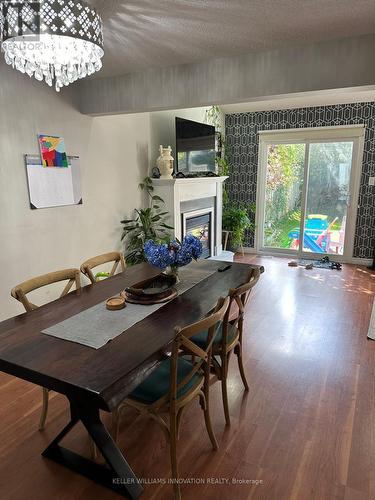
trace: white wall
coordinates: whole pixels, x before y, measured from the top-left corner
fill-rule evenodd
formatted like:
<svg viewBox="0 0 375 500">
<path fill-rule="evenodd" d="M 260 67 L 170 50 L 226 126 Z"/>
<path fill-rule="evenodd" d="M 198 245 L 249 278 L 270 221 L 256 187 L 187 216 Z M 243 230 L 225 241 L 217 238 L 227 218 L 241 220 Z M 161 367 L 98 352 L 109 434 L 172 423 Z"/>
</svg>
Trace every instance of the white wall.
<svg viewBox="0 0 375 500">
<path fill-rule="evenodd" d="M 10 289 L 19 282 L 39 274 L 67 267 L 79 267 L 82 261 L 97 254 L 121 248 L 121 218 L 130 215 L 133 209 L 142 204 L 142 198 L 136 184 L 146 175 L 149 163 L 148 154 L 150 126 L 148 114 L 99 117 L 94 118 L 82 115 L 75 109 L 72 92 L 63 92 L 59 95 L 45 85 L 31 80 L 0 63 L 0 274 L 1 278 L 0 295 L 0 320 L 22 312 L 22 308 L 10 295 Z M 39 210 L 30 210 L 24 159 L 24 153 L 38 154 L 37 133 L 62 135 L 65 139 L 68 154 L 80 155 L 83 195 L 83 205 Z M 46 294 L 41 299 L 53 298 Z"/>
</svg>

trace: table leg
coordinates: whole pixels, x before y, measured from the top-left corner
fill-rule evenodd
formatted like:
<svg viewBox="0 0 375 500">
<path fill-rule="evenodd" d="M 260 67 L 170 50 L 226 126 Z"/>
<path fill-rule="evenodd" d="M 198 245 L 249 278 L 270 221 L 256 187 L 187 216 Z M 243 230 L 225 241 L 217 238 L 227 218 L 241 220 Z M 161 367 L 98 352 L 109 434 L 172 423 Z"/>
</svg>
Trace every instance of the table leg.
<svg viewBox="0 0 375 500">
<path fill-rule="evenodd" d="M 113 490 L 127 498 L 136 499 L 142 494 L 143 489 L 139 481 L 129 466 L 121 452 L 101 421 L 98 408 L 87 407 L 83 407 L 78 404 L 71 402 L 71 420 L 68 424 L 51 443 L 41 455 L 52 460 L 108 488 Z M 98 464 L 86 458 L 59 445 L 59 443 L 71 430 L 80 420 L 84 426 L 105 460 L 106 465 Z"/>
</svg>

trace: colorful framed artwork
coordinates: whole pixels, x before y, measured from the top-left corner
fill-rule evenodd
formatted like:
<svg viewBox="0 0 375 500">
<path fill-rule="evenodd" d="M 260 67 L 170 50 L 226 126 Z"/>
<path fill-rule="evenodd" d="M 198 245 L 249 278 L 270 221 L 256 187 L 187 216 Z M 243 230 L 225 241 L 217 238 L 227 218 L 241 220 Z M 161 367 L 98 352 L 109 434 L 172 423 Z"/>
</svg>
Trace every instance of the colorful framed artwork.
<svg viewBox="0 0 375 500">
<path fill-rule="evenodd" d="M 41 134 L 38 137 L 42 159 L 42 163 L 43 167 L 59 167 L 68 168 L 68 157 L 67 157 L 64 139 L 60 137 Z"/>
</svg>

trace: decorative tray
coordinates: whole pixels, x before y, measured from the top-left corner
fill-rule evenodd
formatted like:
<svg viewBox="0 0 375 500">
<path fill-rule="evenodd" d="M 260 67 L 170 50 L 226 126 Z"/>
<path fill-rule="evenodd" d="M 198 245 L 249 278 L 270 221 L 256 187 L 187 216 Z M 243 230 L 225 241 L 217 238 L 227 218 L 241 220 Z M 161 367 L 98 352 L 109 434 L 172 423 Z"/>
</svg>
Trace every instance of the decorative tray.
<svg viewBox="0 0 375 500">
<path fill-rule="evenodd" d="M 175 287 L 177 280 L 176 276 L 161 274 L 155 277 L 138 283 L 125 289 L 126 302 L 132 303 L 148 305 L 166 302 L 176 297 L 178 293 Z"/>
</svg>

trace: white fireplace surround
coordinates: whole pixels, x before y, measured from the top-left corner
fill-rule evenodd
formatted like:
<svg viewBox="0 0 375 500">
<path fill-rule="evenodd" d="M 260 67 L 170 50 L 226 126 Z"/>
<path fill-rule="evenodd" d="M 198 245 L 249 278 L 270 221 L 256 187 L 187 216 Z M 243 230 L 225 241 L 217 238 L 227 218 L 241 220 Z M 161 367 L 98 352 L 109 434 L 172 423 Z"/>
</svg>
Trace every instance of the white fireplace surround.
<svg viewBox="0 0 375 500">
<path fill-rule="evenodd" d="M 227 178 L 225 175 L 220 177 L 207 177 L 175 179 L 153 179 L 154 193 L 162 198 L 165 203 L 165 211 L 169 212 L 169 224 L 174 227 L 174 236 L 181 240 L 183 236 L 183 220 L 187 217 L 193 217 L 198 214 L 213 212 L 212 221 L 213 222 L 211 251 L 214 258 L 223 256 L 223 260 L 225 260 L 222 249 L 222 193 L 223 183 Z"/>
</svg>

